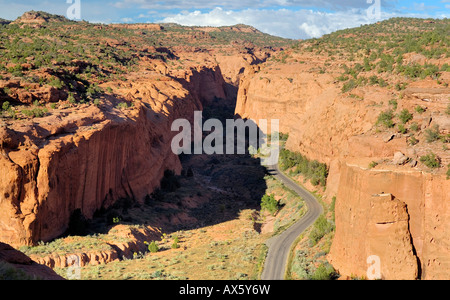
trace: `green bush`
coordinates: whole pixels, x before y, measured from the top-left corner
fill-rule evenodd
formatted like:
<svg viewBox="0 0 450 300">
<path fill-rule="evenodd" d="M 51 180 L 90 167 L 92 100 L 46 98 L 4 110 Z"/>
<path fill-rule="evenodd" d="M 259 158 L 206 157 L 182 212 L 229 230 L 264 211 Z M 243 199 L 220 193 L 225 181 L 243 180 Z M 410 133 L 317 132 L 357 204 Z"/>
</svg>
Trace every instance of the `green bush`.
<svg viewBox="0 0 450 300">
<path fill-rule="evenodd" d="M 398 103 L 396 99 L 391 99 L 389 102 L 389 106 L 390 104 L 393 108 L 393 110 L 396 110 L 398 106 Z"/>
<path fill-rule="evenodd" d="M 324 215 L 322 214 L 315 222 L 313 226 L 312 230 L 309 235 L 309 239 L 312 245 L 314 245 L 324 236 L 328 233 L 334 230 L 334 226 L 329 222 L 328 221 Z"/>
<path fill-rule="evenodd" d="M 380 113 L 379 118 L 378 116 L 377 124 L 380 124 L 388 128 L 390 128 L 394 127 L 394 124 L 392 120 L 394 116 L 392 110 L 390 110 Z"/>
<path fill-rule="evenodd" d="M 328 168 L 326 164 L 320 163 L 316 160 L 312 161 L 308 160 L 307 158 L 296 152 L 292 152 L 283 148 L 280 152 L 280 166 L 282 170 L 286 170 L 295 167 L 294 174 L 302 174 L 305 178 L 310 180 L 313 185 L 317 185 L 326 186 L 326 180 L 328 176 Z"/>
<path fill-rule="evenodd" d="M 148 250 L 152 253 L 157 253 L 159 250 L 159 248 L 156 242 L 154 241 L 152 241 L 148 246 Z"/>
<path fill-rule="evenodd" d="M 398 131 L 399 133 L 406 134 L 407 132 L 407 130 L 403 124 L 399 124 L 398 127 Z"/>
<path fill-rule="evenodd" d="M 344 84 L 341 90 L 344 93 L 348 92 L 352 90 L 357 87 L 357 84 L 355 80 L 354 79 L 350 79 L 349 81 Z"/>
<path fill-rule="evenodd" d="M 121 102 L 115 107 L 119 109 L 124 109 L 128 108 L 128 104 L 125 102 Z"/>
<path fill-rule="evenodd" d="M 415 122 L 411 124 L 410 129 L 412 131 L 417 132 L 419 129 L 419 125 Z"/>
<path fill-rule="evenodd" d="M 175 236 L 174 241 L 171 247 L 173 249 L 178 249 L 180 246 L 178 244 L 179 241 L 178 236 Z"/>
<path fill-rule="evenodd" d="M 8 111 L 10 108 L 11 107 L 9 102 L 7 101 L 5 101 L 2 106 L 2 108 L 4 111 Z"/>
<path fill-rule="evenodd" d="M 58 89 L 60 89 L 64 87 L 65 85 L 65 83 L 58 78 L 55 78 L 48 82 L 49 85 L 54 87 Z"/>
<path fill-rule="evenodd" d="M 419 105 L 417 106 L 416 106 L 415 110 L 417 113 L 421 114 L 426 111 L 425 110 L 425 109 Z"/>
<path fill-rule="evenodd" d="M 48 110 L 49 109 L 45 108 L 42 109 L 38 107 L 36 107 L 31 110 L 24 110 L 20 111 L 26 116 L 33 118 L 38 117 L 36 118 L 43 117 L 47 114 Z"/>
<path fill-rule="evenodd" d="M 428 155 L 420 157 L 420 161 L 430 168 L 439 168 L 440 166 L 440 159 L 433 153 L 429 153 Z"/>
<path fill-rule="evenodd" d="M 279 201 L 278 201 L 275 199 L 273 194 L 269 195 L 267 195 L 267 194 L 263 196 L 261 200 L 261 209 L 269 211 L 273 216 L 279 209 L 280 207 Z"/>
<path fill-rule="evenodd" d="M 333 279 L 336 275 L 336 272 L 332 265 L 328 264 L 330 263 L 325 262 L 320 265 L 319 266 L 314 272 L 311 277 L 312 280 L 329 280 Z"/>
<path fill-rule="evenodd" d="M 379 164 L 377 162 L 373 161 L 369 164 L 369 168 L 371 169 L 377 166 Z"/>
<path fill-rule="evenodd" d="M 440 137 L 439 129 L 438 125 L 436 125 L 432 128 L 428 128 L 430 129 L 425 130 L 425 139 L 427 143 L 431 143 L 437 141 Z"/>
<path fill-rule="evenodd" d="M 412 146 L 413 146 L 419 143 L 419 140 L 413 136 L 412 136 L 408 139 L 408 143 Z"/>
<path fill-rule="evenodd" d="M 405 124 L 411 120 L 413 119 L 413 115 L 406 109 L 403 109 L 399 115 L 399 118 L 403 124 Z"/>
</svg>

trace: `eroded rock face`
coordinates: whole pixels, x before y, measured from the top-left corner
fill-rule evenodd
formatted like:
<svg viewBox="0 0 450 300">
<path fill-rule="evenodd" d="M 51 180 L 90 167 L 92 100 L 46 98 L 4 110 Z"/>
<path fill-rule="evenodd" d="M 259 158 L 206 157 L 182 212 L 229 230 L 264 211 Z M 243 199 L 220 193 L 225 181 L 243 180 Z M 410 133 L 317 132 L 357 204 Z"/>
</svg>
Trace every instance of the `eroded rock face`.
<svg viewBox="0 0 450 300">
<path fill-rule="evenodd" d="M 341 175 L 336 208 L 336 232 L 329 258 L 333 265 L 344 274 L 353 274 L 359 276 L 365 276 L 368 268 L 367 258 L 372 255 L 380 256 L 382 278 L 391 279 L 444 279 L 448 276 L 444 273 L 450 266 L 448 256 L 448 240 L 444 236 L 448 229 L 448 222 L 444 221 L 445 215 L 448 219 L 450 211 L 448 195 L 443 195 L 444 191 L 450 189 L 450 184 L 443 175 L 434 178 L 430 175 L 419 171 L 381 170 L 366 171 L 358 167 L 346 164 L 341 167 Z"/>
<path fill-rule="evenodd" d="M 97 209 L 110 207 L 117 199 L 126 198 L 142 201 L 158 186 L 165 170 L 181 171 L 180 161 L 171 149 L 171 139 L 177 132 L 171 132 L 171 124 L 175 119 L 182 118 L 193 120 L 195 110 L 202 110 L 203 103 L 226 97 L 219 67 L 203 68 L 186 75 L 185 81 L 169 79 L 149 82 L 147 77 L 135 78 L 130 84 L 117 91 L 128 101 L 133 101 L 134 107 L 123 110 L 117 108 L 118 99 L 107 99 L 98 107 L 93 105 L 75 109 L 63 110 L 59 113 L 30 121 L 18 122 L 7 128 L 3 127 L 0 132 L 2 139 L 0 160 L 1 172 L 0 188 L 2 192 L 0 200 L 0 240 L 15 246 L 34 244 L 39 241 L 48 241 L 64 233 L 72 213 L 79 209 L 86 218 L 91 218 Z"/>
<path fill-rule="evenodd" d="M 342 92 L 333 75 L 338 76 L 331 65 L 326 72 L 314 72 L 323 65 L 323 58 L 300 53 L 285 64 L 263 64 L 241 79 L 236 111 L 241 117 L 257 121 L 261 119 L 280 119 L 280 132 L 289 133 L 286 148 L 325 163 L 330 167 L 325 194 L 326 202 L 336 195 L 336 231 L 329 259 L 342 276 L 366 276 L 369 265 L 367 259 L 372 255 L 377 255 L 381 261 L 381 277 L 387 279 L 446 279 L 450 269 L 449 242 L 446 236 L 450 231 L 448 216 L 450 211 L 449 200 L 450 181 L 446 179 L 444 168 L 432 172 L 417 161 L 429 151 L 437 152 L 444 167 L 450 162 L 447 152 L 442 152 L 442 144 L 424 144 L 413 147 L 408 144 L 408 137 L 393 130 L 376 127 L 378 115 L 389 108 L 388 104 L 393 92 L 387 89 L 366 87 L 353 90 L 351 96 Z M 428 102 L 428 114 L 415 114 L 413 122 L 421 125 L 423 130 L 435 124 L 439 126 L 442 134 L 446 133 L 443 98 L 446 94 L 425 80 L 411 83 L 398 110 L 407 109 L 412 113 L 417 105 L 423 105 L 422 99 L 433 99 Z M 378 165 L 374 170 L 368 165 L 376 161 Z M 422 141 L 425 136 L 421 133 L 416 133 Z M 416 91 L 419 87 L 424 94 L 418 95 Z M 373 197 L 380 194 L 390 194 L 385 197 Z"/>
</svg>

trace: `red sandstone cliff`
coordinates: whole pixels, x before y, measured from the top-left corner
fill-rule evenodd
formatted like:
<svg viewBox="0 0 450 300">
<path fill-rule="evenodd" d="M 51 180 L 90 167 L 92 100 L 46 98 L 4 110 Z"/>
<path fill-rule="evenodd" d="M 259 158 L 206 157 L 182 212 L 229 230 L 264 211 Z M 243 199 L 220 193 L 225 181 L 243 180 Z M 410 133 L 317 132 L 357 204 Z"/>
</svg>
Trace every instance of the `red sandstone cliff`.
<svg viewBox="0 0 450 300">
<path fill-rule="evenodd" d="M 450 268 L 450 245 L 448 241 L 450 205 L 449 199 L 450 181 L 446 179 L 445 168 L 431 170 L 419 162 L 420 157 L 432 151 L 440 157 L 442 167 L 450 163 L 450 157 L 441 143 L 426 143 L 423 131 L 437 124 L 444 135 L 448 129 L 446 112 L 449 90 L 427 80 L 411 83 L 398 101 L 397 111 L 407 109 L 412 112 L 418 105 L 427 107 L 427 113 L 414 115 L 412 122 L 418 123 L 421 129 L 419 133 L 420 144 L 413 146 L 408 143 L 409 135 L 399 133 L 394 129 L 383 129 L 376 125 L 378 115 L 389 108 L 389 101 L 397 96 L 389 87 L 370 86 L 354 89 L 351 94 L 341 92 L 341 86 L 335 79 L 340 73 L 340 62 L 330 62 L 327 71 L 322 71 L 326 56 L 289 53 L 289 58 L 284 62 L 269 62 L 254 68 L 253 72 L 241 80 L 236 109 L 236 114 L 248 119 L 280 119 L 280 132 L 290 133 L 286 146 L 290 150 L 300 152 L 307 157 L 327 163 L 330 167 L 325 195 L 328 202 L 336 195 L 336 230 L 329 260 L 341 275 L 365 277 L 369 266 L 367 258 L 372 255 L 380 256 L 381 263 L 381 277 L 387 279 L 447 279 Z M 379 165 L 370 169 L 371 162 L 375 162 Z M 444 73 L 441 77 L 448 81 L 448 74 Z M 400 162 L 394 157 L 405 157 Z"/>
<path fill-rule="evenodd" d="M 217 65 L 212 67 L 203 67 L 187 73 L 184 80 L 176 80 L 158 75 L 161 80 L 155 80 L 149 75 L 130 75 L 129 83 L 123 83 L 116 92 L 124 98 L 106 97 L 98 107 L 94 105 L 62 109 L 50 116 L 29 121 L 15 122 L 1 129 L 1 149 L 0 164 L 2 170 L 0 184 L 1 195 L 0 208 L 0 240 L 16 246 L 50 240 L 62 234 L 67 229 L 69 218 L 73 211 L 80 209 L 84 217 L 91 218 L 96 210 L 110 206 L 118 199 L 129 198 L 141 201 L 157 187 L 166 169 L 181 171 L 181 165 L 177 156 L 170 149 L 173 133 L 170 128 L 173 120 L 180 118 L 193 119 L 193 110 L 202 110 L 202 104 L 217 98 L 226 98 L 224 81 Z M 134 103 L 132 107 L 120 109 L 116 106 L 120 102 Z"/>
</svg>

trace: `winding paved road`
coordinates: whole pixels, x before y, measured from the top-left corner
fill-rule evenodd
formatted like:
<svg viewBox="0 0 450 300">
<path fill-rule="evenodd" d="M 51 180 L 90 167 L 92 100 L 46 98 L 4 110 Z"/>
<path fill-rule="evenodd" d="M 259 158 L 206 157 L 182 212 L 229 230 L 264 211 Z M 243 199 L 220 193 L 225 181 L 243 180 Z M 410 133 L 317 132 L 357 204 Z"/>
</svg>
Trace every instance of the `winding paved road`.
<svg viewBox="0 0 450 300">
<path fill-rule="evenodd" d="M 298 194 L 305 202 L 308 208 L 307 213 L 297 222 L 282 233 L 269 239 L 266 244 L 267 244 L 269 248 L 265 263 L 264 269 L 260 279 L 265 280 L 283 280 L 284 278 L 289 252 L 292 244 L 301 233 L 314 223 L 317 218 L 323 213 L 323 209 L 314 196 L 283 174 L 276 165 L 268 168 L 270 173 L 272 175 Z"/>
</svg>

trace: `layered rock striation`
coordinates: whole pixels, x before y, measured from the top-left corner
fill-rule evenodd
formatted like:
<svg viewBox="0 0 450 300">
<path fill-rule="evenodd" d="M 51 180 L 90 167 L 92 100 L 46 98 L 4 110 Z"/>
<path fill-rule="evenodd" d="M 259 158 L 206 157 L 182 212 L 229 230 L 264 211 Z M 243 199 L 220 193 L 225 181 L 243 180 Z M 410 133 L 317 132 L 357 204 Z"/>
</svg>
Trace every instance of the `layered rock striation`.
<svg viewBox="0 0 450 300">
<path fill-rule="evenodd" d="M 79 209 L 85 218 L 90 219 L 96 211 L 110 206 L 120 199 L 131 199 L 142 202 L 159 185 L 165 170 L 181 171 L 180 161 L 171 149 L 171 140 L 176 133 L 171 131 L 171 124 L 175 119 L 184 118 L 193 121 L 194 110 L 202 110 L 203 104 L 217 99 L 226 98 L 224 83 L 219 66 L 207 67 L 188 73 L 183 80 L 167 78 L 154 81 L 142 74 L 120 87 L 114 97 L 105 97 L 99 105 L 86 105 L 82 107 L 62 109 L 57 113 L 31 121 L 15 122 L 2 128 L 0 132 L 2 141 L 0 161 L 1 167 L 0 240 L 15 246 L 35 244 L 39 241 L 48 241 L 64 233 L 73 212 Z M 127 103 L 129 108 L 119 108 L 118 103 Z"/>
<path fill-rule="evenodd" d="M 445 279 L 450 269 L 449 242 L 447 236 L 450 231 L 448 219 L 450 211 L 449 197 L 450 183 L 445 173 L 446 167 L 450 162 L 445 145 L 439 142 L 426 142 L 427 131 L 438 127 L 441 135 L 446 135 L 448 116 L 445 112 L 448 101 L 449 90 L 427 79 L 410 83 L 399 98 L 390 87 L 370 86 L 354 89 L 350 92 L 343 92 L 342 86 L 336 78 L 340 75 L 341 61 L 329 62 L 324 72 L 325 56 L 285 51 L 286 61 L 271 61 L 256 67 L 241 80 L 235 114 L 256 121 L 260 119 L 280 119 L 280 132 L 290 134 L 285 148 L 301 153 L 310 159 L 326 163 L 330 167 L 325 194 L 326 202 L 336 195 L 336 230 L 329 260 L 341 275 L 367 277 L 367 271 L 371 265 L 366 260 L 374 255 L 380 258 L 382 279 Z M 402 125 L 396 118 L 403 109 L 413 113 L 412 118 L 406 126 L 414 123 L 417 127 L 405 134 L 397 131 L 397 127 L 387 128 L 377 123 L 380 114 L 393 109 L 393 121 Z M 439 157 L 441 168 L 431 169 L 419 160 L 432 152 Z M 421 141 L 417 144 L 411 143 L 411 132 Z M 426 113 L 414 113 L 418 106 L 426 108 Z M 441 78 L 449 78 L 444 72 Z M 395 98 L 395 110 L 392 104 Z"/>
</svg>

